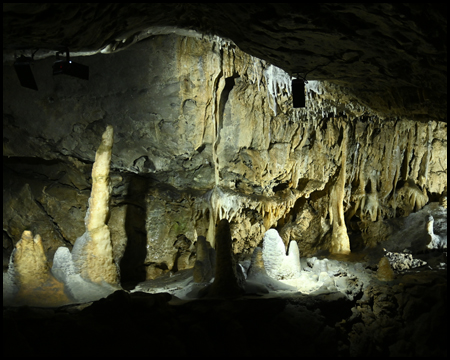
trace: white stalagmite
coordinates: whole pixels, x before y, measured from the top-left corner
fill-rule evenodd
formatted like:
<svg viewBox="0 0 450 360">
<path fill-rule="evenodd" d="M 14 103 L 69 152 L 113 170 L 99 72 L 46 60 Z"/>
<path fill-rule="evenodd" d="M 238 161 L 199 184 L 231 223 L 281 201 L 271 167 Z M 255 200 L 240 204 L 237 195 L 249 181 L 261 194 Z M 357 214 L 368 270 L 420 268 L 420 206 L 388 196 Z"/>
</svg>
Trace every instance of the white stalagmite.
<svg viewBox="0 0 450 360">
<path fill-rule="evenodd" d="M 275 279 L 280 279 L 280 269 L 286 255 L 285 245 L 279 235 L 277 230 L 273 229 L 269 229 L 265 234 L 263 240 L 263 246 L 262 253 L 264 264 L 267 274 L 271 277 Z"/>
<path fill-rule="evenodd" d="M 278 233 L 278 231 L 274 229 L 269 229 L 264 236 L 263 242 L 262 257 L 267 275 L 276 280 L 289 279 L 300 277 L 300 256 L 297 243 L 293 240 L 289 245 L 289 254 L 286 256 L 286 249 L 282 239 Z"/>
<path fill-rule="evenodd" d="M 292 279 L 297 278 L 301 276 L 300 254 L 297 242 L 296 241 L 292 241 L 289 243 L 288 254 L 284 260 L 283 266 L 283 270 L 286 279 Z"/>
<path fill-rule="evenodd" d="M 99 284 L 103 283 L 114 284 L 118 284 L 119 280 L 119 276 L 118 269 L 113 259 L 113 252 L 109 227 L 106 223 L 109 215 L 109 207 L 110 193 L 111 189 L 109 176 L 111 155 L 113 142 L 113 127 L 108 125 L 102 136 L 102 141 L 96 153 L 95 160 L 92 171 L 92 185 L 91 196 L 89 199 L 89 207 L 85 219 L 86 231 L 81 237 L 77 239 L 72 252 L 72 256 L 76 271 L 85 279 Z"/>
</svg>

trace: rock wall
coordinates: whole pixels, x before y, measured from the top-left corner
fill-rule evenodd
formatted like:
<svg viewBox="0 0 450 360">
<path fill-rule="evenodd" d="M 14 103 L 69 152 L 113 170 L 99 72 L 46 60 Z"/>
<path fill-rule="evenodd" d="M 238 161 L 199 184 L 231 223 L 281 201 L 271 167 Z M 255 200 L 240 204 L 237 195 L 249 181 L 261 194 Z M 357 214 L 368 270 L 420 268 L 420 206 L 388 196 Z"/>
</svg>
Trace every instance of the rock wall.
<svg viewBox="0 0 450 360">
<path fill-rule="evenodd" d="M 37 61 L 32 71 L 40 85 L 39 93 L 21 88 L 11 67 L 4 67 L 3 146 L 4 161 L 3 242 L 4 252 L 10 252 L 25 228 L 42 235 L 45 253 L 50 261 L 59 245 L 71 248 L 84 229 L 84 218 L 92 180 L 90 175 L 98 140 L 108 123 L 114 127 L 114 144 L 111 156 L 111 210 L 109 221 L 114 259 L 120 266 L 122 278 L 133 280 L 155 277 L 168 270 L 193 266 L 195 262 L 195 244 L 198 236 L 205 236 L 214 247 L 215 223 L 223 217 L 230 222 L 233 251 L 243 257 L 249 256 L 261 242 L 266 229 L 277 228 L 285 244 L 295 240 L 303 257 L 321 250 L 343 252 L 373 246 L 388 238 L 373 236 L 384 221 L 410 215 L 431 201 L 437 201 L 447 186 L 447 125 L 438 121 L 418 122 L 396 117 L 387 118 L 364 106 L 345 89 L 325 82 L 310 81 L 306 86 L 306 109 L 291 109 L 290 77 L 278 68 L 244 53 L 233 44 L 218 38 L 214 41 L 169 35 L 153 37 L 114 54 L 77 58 L 79 62 L 90 66 L 90 82 L 68 77 L 49 75 L 52 59 Z"/>
</svg>

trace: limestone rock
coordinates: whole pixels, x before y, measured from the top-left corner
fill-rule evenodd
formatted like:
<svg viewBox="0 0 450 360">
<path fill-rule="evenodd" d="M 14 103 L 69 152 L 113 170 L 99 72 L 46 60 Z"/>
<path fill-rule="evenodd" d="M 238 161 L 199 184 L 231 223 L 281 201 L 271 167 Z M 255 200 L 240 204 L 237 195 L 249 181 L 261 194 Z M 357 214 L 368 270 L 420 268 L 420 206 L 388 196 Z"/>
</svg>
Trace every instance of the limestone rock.
<svg viewBox="0 0 450 360">
<path fill-rule="evenodd" d="M 447 210 L 441 206 L 436 201 L 427 205 L 417 212 L 411 214 L 405 218 L 399 218 L 383 222 L 385 237 L 381 245 L 389 251 L 396 252 L 403 252 L 404 249 L 408 249 L 413 253 L 429 251 L 429 245 L 444 249 L 447 245 Z M 375 228 L 369 227 L 367 236 L 375 232 Z M 431 237 L 435 240 L 430 244 Z M 430 222 L 430 215 L 434 219 Z"/>
<path fill-rule="evenodd" d="M 397 117 L 392 113 L 381 113 L 357 100 L 347 87 L 325 81 L 309 81 L 305 88 L 306 108 L 292 109 L 288 74 L 268 63 L 245 53 L 234 43 L 221 39 L 186 37 L 172 34 L 155 36 L 118 53 L 85 57 L 82 62 L 94 69 L 122 69 L 112 77 L 109 72 L 95 70 L 96 87 L 76 81 L 67 83 L 63 77 L 57 77 L 40 92 L 30 92 L 28 105 L 23 107 L 21 87 L 11 66 L 4 66 L 5 102 L 3 137 L 6 168 L 4 186 L 4 229 L 14 245 L 25 227 L 42 235 L 49 261 L 59 246 L 72 246 L 82 230 L 89 185 L 89 170 L 100 138 L 108 121 L 116 129 L 110 171 L 124 180 L 112 183 L 109 228 L 114 261 L 119 261 L 125 277 L 141 280 L 147 268 L 153 275 L 174 269 L 182 256 L 174 244 L 183 234 L 192 243 L 203 233 L 214 248 L 214 225 L 220 217 L 229 220 L 235 253 L 250 256 L 267 229 L 277 227 L 285 244 L 296 241 L 303 256 L 312 256 L 318 251 L 348 252 L 349 238 L 363 250 L 393 239 L 403 246 L 407 238 L 396 231 L 410 223 L 409 217 L 425 208 L 424 204 L 442 194 L 447 183 L 447 124 L 439 121 L 416 122 L 407 117 Z M 45 74 L 54 59 L 35 61 L 33 72 Z M 51 122 L 59 126 L 39 126 Z M 438 218 L 433 214 L 437 228 Z M 433 234 L 441 236 L 436 228 Z"/>
<path fill-rule="evenodd" d="M 389 260 L 389 262 L 393 270 L 402 271 L 423 266 L 427 264 L 427 262 L 420 259 L 414 258 L 412 254 L 393 252 L 386 252 L 386 256 Z"/>
</svg>

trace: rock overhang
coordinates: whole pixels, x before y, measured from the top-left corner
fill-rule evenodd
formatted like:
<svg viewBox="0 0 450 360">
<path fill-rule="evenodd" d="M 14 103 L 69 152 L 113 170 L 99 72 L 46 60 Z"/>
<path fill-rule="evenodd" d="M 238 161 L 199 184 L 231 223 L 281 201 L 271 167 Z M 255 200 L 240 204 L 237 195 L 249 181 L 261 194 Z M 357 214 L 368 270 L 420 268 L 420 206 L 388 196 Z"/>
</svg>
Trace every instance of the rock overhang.
<svg viewBox="0 0 450 360">
<path fill-rule="evenodd" d="M 13 54 L 25 49 L 31 51 L 36 48 L 49 49 L 63 45 L 69 47 L 74 54 L 110 53 L 123 49 L 146 37 L 158 34 L 177 33 L 193 37 L 218 36 L 232 40 L 241 50 L 267 61 L 285 70 L 290 75 L 299 74 L 313 80 L 324 80 L 346 87 L 362 101 L 372 107 L 422 120 L 433 119 L 446 121 L 447 76 L 446 71 L 446 4 L 343 4 L 331 3 L 303 6 L 287 4 L 220 4 L 100 4 L 4 4 L 4 30 L 3 34 L 4 60 L 12 60 Z"/>
</svg>

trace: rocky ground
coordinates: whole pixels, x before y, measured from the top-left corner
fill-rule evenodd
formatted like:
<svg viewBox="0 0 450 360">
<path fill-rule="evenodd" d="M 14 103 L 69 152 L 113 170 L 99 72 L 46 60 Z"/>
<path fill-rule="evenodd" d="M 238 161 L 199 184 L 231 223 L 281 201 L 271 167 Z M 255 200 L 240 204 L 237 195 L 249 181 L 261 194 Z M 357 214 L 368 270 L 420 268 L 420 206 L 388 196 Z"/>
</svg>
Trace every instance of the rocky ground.
<svg viewBox="0 0 450 360">
<path fill-rule="evenodd" d="M 4 357 L 113 356 L 211 357 L 333 356 L 369 357 L 414 356 L 447 356 L 447 271 L 422 267 L 397 273 L 393 281 L 379 281 L 375 276 L 352 298 L 338 291 L 306 295 L 299 292 L 258 296 L 249 295 L 231 300 L 211 299 L 182 300 L 168 293 L 149 294 L 142 292 L 117 291 L 106 298 L 90 303 L 51 309 L 26 307 L 3 308 Z M 376 274 L 369 266 L 365 272 Z"/>
</svg>

